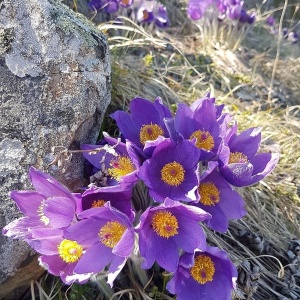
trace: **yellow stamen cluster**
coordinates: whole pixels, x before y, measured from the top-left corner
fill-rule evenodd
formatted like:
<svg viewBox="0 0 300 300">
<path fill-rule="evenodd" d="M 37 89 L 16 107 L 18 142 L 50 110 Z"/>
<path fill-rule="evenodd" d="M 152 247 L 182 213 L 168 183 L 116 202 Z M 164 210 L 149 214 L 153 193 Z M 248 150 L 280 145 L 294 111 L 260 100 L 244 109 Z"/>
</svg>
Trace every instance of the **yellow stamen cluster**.
<svg viewBox="0 0 300 300">
<path fill-rule="evenodd" d="M 177 230 L 179 226 L 178 227 L 178 222 L 176 217 L 170 212 L 166 211 L 161 211 L 154 214 L 151 224 L 155 232 L 160 236 L 168 239 L 168 238 L 178 234 Z"/>
<path fill-rule="evenodd" d="M 122 236 L 126 229 L 126 227 L 118 222 L 116 221 L 109 221 L 103 226 L 101 228 L 98 234 L 99 237 L 101 242 L 108 247 L 113 248 L 120 240 Z"/>
<path fill-rule="evenodd" d="M 196 147 L 209 151 L 214 148 L 214 140 L 210 133 L 208 131 L 204 131 L 198 130 L 191 134 L 190 139 L 191 141 L 194 137 L 195 138 L 197 139 L 196 143 Z"/>
<path fill-rule="evenodd" d="M 165 165 L 161 170 L 161 179 L 166 183 L 172 186 L 177 186 L 181 184 L 184 180 L 185 176 L 185 171 L 182 165 L 174 161 Z"/>
<path fill-rule="evenodd" d="M 220 198 L 220 192 L 219 190 L 214 183 L 210 182 L 205 182 L 207 183 L 201 183 L 198 189 L 201 199 L 200 197 L 200 202 L 205 205 L 211 206 L 214 205 L 219 202 Z"/>
<path fill-rule="evenodd" d="M 59 256 L 61 257 L 63 261 L 67 263 L 71 263 L 75 262 L 79 260 L 83 253 L 83 247 L 75 241 L 64 239 L 57 247 Z"/>
<path fill-rule="evenodd" d="M 229 164 L 236 163 L 247 163 L 248 161 L 248 160 L 247 156 L 240 152 L 232 152 L 234 153 L 230 153 L 229 162 L 228 162 Z"/>
<path fill-rule="evenodd" d="M 101 199 L 99 200 L 94 200 L 91 205 L 91 208 L 102 207 L 103 207 L 106 202 L 106 201 Z"/>
<path fill-rule="evenodd" d="M 37 213 L 40 218 L 40 221 L 44 223 L 47 227 L 48 224 L 49 226 L 50 220 L 49 218 L 45 216 L 44 211 L 45 204 L 45 200 L 42 200 L 40 205 L 37 210 Z"/>
<path fill-rule="evenodd" d="M 108 174 L 114 178 L 118 181 L 120 181 L 121 177 L 133 172 L 135 170 L 132 162 L 129 157 L 125 156 L 118 156 L 118 158 L 114 159 L 110 162 L 111 168 L 108 169 Z"/>
<path fill-rule="evenodd" d="M 205 255 L 200 255 L 195 258 L 195 262 L 193 267 L 190 269 L 190 273 L 194 280 L 201 284 L 204 284 L 208 282 L 213 280 L 213 278 L 215 271 L 214 263 L 210 257 Z"/>
<path fill-rule="evenodd" d="M 129 0 L 121 0 L 122 4 L 125 5 L 129 5 L 130 1 L 129 3 Z"/>
<path fill-rule="evenodd" d="M 147 141 L 151 141 L 156 140 L 159 136 L 163 136 L 164 135 L 164 131 L 163 130 L 159 125 L 155 124 L 151 124 L 149 125 L 144 125 L 141 127 L 140 134 L 140 141 L 144 146 L 146 142 Z"/>
</svg>

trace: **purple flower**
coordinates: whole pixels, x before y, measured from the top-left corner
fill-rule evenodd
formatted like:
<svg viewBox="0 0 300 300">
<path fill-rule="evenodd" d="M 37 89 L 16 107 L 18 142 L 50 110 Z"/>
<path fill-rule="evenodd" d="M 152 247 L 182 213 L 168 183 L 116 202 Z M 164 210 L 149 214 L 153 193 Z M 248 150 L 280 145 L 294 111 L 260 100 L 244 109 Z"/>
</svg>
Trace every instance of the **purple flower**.
<svg viewBox="0 0 300 300">
<path fill-rule="evenodd" d="M 44 230 L 36 229 L 33 234 L 33 239 L 31 244 L 30 242 L 31 247 L 43 255 L 39 257 L 39 261 L 42 266 L 48 270 L 48 272 L 56 276 L 60 276 L 63 282 L 67 284 L 71 284 L 75 282 L 83 283 L 87 282 L 91 274 L 74 274 L 73 271 L 75 267 L 82 256 L 85 250 L 83 245 L 74 240 L 70 240 L 63 238 L 63 230 L 56 230 L 54 236 L 53 232 L 55 231 L 48 229 Z"/>
<path fill-rule="evenodd" d="M 93 10 L 102 10 L 100 9 L 104 8 L 105 4 L 105 1 L 101 0 L 92 0 L 92 1 L 88 3 L 88 6 Z"/>
<path fill-rule="evenodd" d="M 102 188 L 98 188 L 94 186 L 90 186 L 82 195 L 82 209 L 85 210 L 92 208 L 101 207 L 105 205 L 109 200 L 111 206 L 124 213 L 132 219 L 134 216 L 132 209 L 131 202 L 132 192 L 130 189 L 128 190 L 115 191 L 111 189 L 106 187 Z"/>
<path fill-rule="evenodd" d="M 164 118 L 171 118 L 172 115 L 169 109 L 163 104 L 161 99 L 157 98 L 153 103 L 149 100 L 141 98 L 134 98 L 130 103 L 130 110 L 131 114 L 121 111 L 117 111 L 110 116 L 116 121 L 116 122 L 123 136 L 139 147 L 144 147 L 146 141 L 154 141 L 160 136 L 169 137 L 168 132 L 166 127 L 164 123 Z"/>
<path fill-rule="evenodd" d="M 287 38 L 288 41 L 294 44 L 296 44 L 298 42 L 299 38 L 299 34 L 296 32 L 289 32 Z"/>
<path fill-rule="evenodd" d="M 126 8 L 131 6 L 133 4 L 134 0 L 119 0 L 119 2 L 120 6 L 125 7 L 126 7 Z"/>
<path fill-rule="evenodd" d="M 238 20 L 241 16 L 242 10 L 242 6 L 238 5 L 234 5 L 236 6 L 233 6 L 229 8 L 228 7 L 227 13 L 228 17 L 233 20 Z"/>
<path fill-rule="evenodd" d="M 238 187 L 251 185 L 261 180 L 269 174 L 275 167 L 279 159 L 279 154 L 265 153 L 257 154 L 261 139 L 260 128 L 250 128 L 237 135 L 237 127 L 235 124 L 229 131 L 226 140 L 228 146 L 230 150 L 230 154 L 227 162 L 221 162 L 220 169 L 221 175 L 231 184 Z"/>
<path fill-rule="evenodd" d="M 256 19 L 256 15 L 255 12 L 252 12 L 249 16 L 248 14 L 248 18 L 247 23 L 249 24 L 253 24 L 254 23 Z"/>
<path fill-rule="evenodd" d="M 197 247 L 205 251 L 206 245 L 206 237 L 199 222 L 204 220 L 210 218 L 210 215 L 201 209 L 195 207 L 182 204 L 176 201 L 166 198 L 165 202 L 159 206 L 147 209 L 142 215 L 140 219 L 141 222 L 137 230 L 139 234 L 139 246 L 140 252 L 144 260 L 141 268 L 150 269 L 155 261 L 162 267 L 170 272 L 174 272 L 177 267 L 179 259 L 179 249 L 189 252 L 193 252 Z"/>
<path fill-rule="evenodd" d="M 138 179 L 136 174 L 138 166 L 141 165 L 141 157 L 138 156 L 139 152 L 139 149 L 134 149 L 136 146 L 129 142 L 124 143 L 117 139 L 112 138 L 105 134 L 104 136 L 106 144 L 104 145 L 92 145 L 84 144 L 80 146 L 83 151 L 83 156 L 96 168 L 94 176 L 97 181 L 104 186 L 116 186 L 120 184 L 120 189 L 123 190 L 132 187 Z"/>
<path fill-rule="evenodd" d="M 274 26 L 275 24 L 275 18 L 273 16 L 269 16 L 266 20 L 266 24 L 270 26 Z"/>
<path fill-rule="evenodd" d="M 176 113 L 175 118 L 175 130 L 185 139 L 194 140 L 195 138 L 196 142 L 195 144 L 199 151 L 199 156 L 201 161 L 205 161 L 215 159 L 217 159 L 217 155 L 219 150 L 220 144 L 222 140 L 219 136 L 219 124 L 217 120 L 216 108 L 213 102 L 209 99 L 205 99 L 200 102 L 198 106 L 193 110 L 184 104 L 179 104 Z"/>
<path fill-rule="evenodd" d="M 165 28 L 169 26 L 170 22 L 167 14 L 167 10 L 165 6 L 161 5 L 160 4 L 155 15 L 155 23 L 158 27 L 163 28 Z"/>
<path fill-rule="evenodd" d="M 215 113 L 217 120 L 218 125 L 219 123 L 219 136 L 223 138 L 228 130 L 228 124 L 229 122 L 232 118 L 232 116 L 227 113 L 222 113 L 223 109 L 225 105 L 224 104 L 218 105 L 216 105 L 215 100 L 215 98 L 210 96 L 210 93 L 208 93 L 203 97 L 201 98 L 196 100 L 190 105 L 190 109 L 195 113 L 195 111 L 200 109 L 201 106 L 204 101 L 204 100 L 208 100 L 212 102 L 214 105 L 215 109 Z"/>
<path fill-rule="evenodd" d="M 216 105 L 215 102 L 215 98 L 210 96 L 210 92 L 206 93 L 204 97 L 201 98 L 194 101 L 190 106 L 190 108 L 193 112 L 201 106 L 204 100 L 208 100 L 212 102 L 215 106 L 216 117 L 219 118 L 221 116 L 222 112 L 223 109 L 225 105 L 224 104 L 220 105 Z"/>
<path fill-rule="evenodd" d="M 212 2 L 211 0 L 207 1 L 199 0 L 190 0 L 188 4 L 187 11 L 188 16 L 193 20 L 198 20 L 202 18 L 207 8 L 211 3 Z"/>
<path fill-rule="evenodd" d="M 219 18 L 220 16 L 222 20 L 225 16 L 227 10 L 228 4 L 223 1 L 217 1 L 217 6 L 219 13 Z"/>
<path fill-rule="evenodd" d="M 108 282 L 111 286 L 115 278 L 119 273 L 126 262 L 127 258 L 132 254 L 134 243 L 134 231 L 131 222 L 126 215 L 111 207 L 109 203 L 106 203 L 103 207 L 95 208 L 87 210 L 79 214 L 80 221 L 64 231 L 64 237 L 68 239 L 76 241 L 83 246 L 85 252 L 80 259 L 74 269 L 74 274 L 96 273 L 100 272 L 105 267 L 110 264 L 109 269 Z"/>
<path fill-rule="evenodd" d="M 239 219 L 243 217 L 246 213 L 244 206 L 244 202 L 241 196 L 235 191 L 231 187 L 223 177 L 215 170 L 208 170 L 201 176 L 199 188 L 200 200 L 197 204 L 193 204 L 199 207 L 211 214 L 212 218 L 204 221 L 209 227 L 213 229 L 218 231 L 223 232 L 227 231 L 229 224 L 229 219 Z"/>
<path fill-rule="evenodd" d="M 154 21 L 154 14 L 152 10 L 152 9 L 147 8 L 142 5 L 138 10 L 137 13 L 137 21 L 143 23 L 150 23 Z"/>
<path fill-rule="evenodd" d="M 234 287 L 235 289 L 235 284 L 237 276 L 237 271 L 233 263 L 229 260 L 225 251 L 222 251 L 215 247 L 209 247 L 209 245 L 205 251 L 195 251 L 195 253 L 186 253 L 181 256 L 178 268 L 174 274 L 174 276 L 167 284 L 167 289 L 170 293 L 175 294 L 177 300 L 195 299 L 208 300 L 214 299 L 223 300 L 231 299 L 231 292 Z"/>
<path fill-rule="evenodd" d="M 117 0 L 91 0 L 93 1 L 89 2 L 88 6 L 92 9 L 100 10 L 105 9 L 103 10 L 107 13 L 113 13 L 117 12 L 119 8 Z"/>
<path fill-rule="evenodd" d="M 242 8 L 239 20 L 241 23 L 247 23 L 249 19 L 249 16 L 247 12 L 243 9 Z"/>
<path fill-rule="evenodd" d="M 197 188 L 199 183 L 198 172 L 198 150 L 191 141 L 185 140 L 177 144 L 177 143 L 169 139 L 165 139 L 164 141 L 160 142 L 155 149 L 151 158 L 145 161 L 139 170 L 138 176 L 143 180 L 145 184 L 149 189 L 150 196 L 154 198 L 155 201 L 162 202 L 167 197 L 171 198 L 172 200 L 195 201 L 199 199 Z"/>
<path fill-rule="evenodd" d="M 15 201 L 20 211 L 26 216 L 12 222 L 3 228 L 3 234 L 13 238 L 19 238 L 30 239 L 32 228 L 66 228 L 74 221 L 75 213 L 81 205 L 81 195 L 72 193 L 51 176 L 31 167 L 29 171 L 30 180 L 36 191 L 25 190 L 23 191 L 12 191 L 9 196 Z"/>
</svg>

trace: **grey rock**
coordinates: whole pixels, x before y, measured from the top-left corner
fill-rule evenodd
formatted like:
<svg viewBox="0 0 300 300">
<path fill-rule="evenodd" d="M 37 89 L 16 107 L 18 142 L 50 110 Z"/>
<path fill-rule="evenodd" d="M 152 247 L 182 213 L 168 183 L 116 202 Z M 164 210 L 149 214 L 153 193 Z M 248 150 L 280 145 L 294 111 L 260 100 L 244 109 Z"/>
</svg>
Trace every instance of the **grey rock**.
<svg viewBox="0 0 300 300">
<path fill-rule="evenodd" d="M 96 143 L 104 113 L 110 101 L 110 64 L 106 38 L 86 19 L 77 15 L 58 1 L 52 0 L 1 0 L 0 5 L 0 204 L 0 228 L 21 216 L 15 204 L 8 196 L 9 191 L 16 190 L 33 189 L 27 177 L 29 167 L 33 166 L 50 174 L 74 191 L 83 185 L 83 159 L 80 153 L 71 154 L 66 150 L 79 149 L 80 143 Z M 0 235 L 0 299 L 19 299 L 21 291 L 20 287 L 28 287 L 31 280 L 39 277 L 44 270 L 37 265 L 36 254 L 24 242 L 12 240 Z"/>
</svg>

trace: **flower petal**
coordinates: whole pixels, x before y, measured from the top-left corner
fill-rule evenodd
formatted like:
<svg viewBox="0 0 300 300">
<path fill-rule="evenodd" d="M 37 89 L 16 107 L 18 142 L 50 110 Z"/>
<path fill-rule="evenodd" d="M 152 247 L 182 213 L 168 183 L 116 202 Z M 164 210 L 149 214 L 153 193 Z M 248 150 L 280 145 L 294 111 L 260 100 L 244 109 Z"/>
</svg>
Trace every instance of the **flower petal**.
<svg viewBox="0 0 300 300">
<path fill-rule="evenodd" d="M 99 237 L 98 234 L 100 230 L 100 228 L 108 221 L 104 220 L 97 220 L 90 218 L 92 219 L 84 219 L 72 225 L 65 230 L 64 231 L 64 236 L 66 239 L 78 241 L 81 245 L 85 247 L 89 247 L 99 241 Z"/>
<path fill-rule="evenodd" d="M 10 193 L 10 197 L 15 201 L 20 210 L 24 215 L 37 218 L 38 216 L 38 210 L 41 204 L 41 203 L 45 198 L 44 196 L 34 191 L 28 191 L 24 190 L 26 191 L 13 191 Z"/>
<path fill-rule="evenodd" d="M 46 198 L 55 196 L 68 197 L 72 197 L 72 195 L 70 191 L 64 186 L 59 182 L 51 176 L 42 172 L 42 171 L 38 170 L 33 167 L 30 167 L 29 172 L 30 179 L 32 183 L 32 184 L 38 193 L 45 196 Z"/>
<path fill-rule="evenodd" d="M 261 138 L 261 128 L 257 127 L 253 128 L 250 128 L 242 132 L 231 140 L 229 144 L 231 153 L 232 152 L 240 152 L 244 154 L 250 159 L 257 153 L 260 144 Z"/>
<path fill-rule="evenodd" d="M 60 276 L 61 271 L 65 268 L 67 263 L 62 260 L 58 255 L 44 256 L 44 255 L 39 257 L 39 261 L 42 266 L 46 268 L 49 272 L 50 273 L 57 276 Z M 77 263 L 73 263 L 72 266 L 73 266 Z"/>
<path fill-rule="evenodd" d="M 134 244 L 134 234 L 133 230 L 127 228 L 123 234 L 120 240 L 112 250 L 113 254 L 123 257 L 128 257 L 132 253 Z"/>
<path fill-rule="evenodd" d="M 128 259 L 123 257 L 117 256 L 115 256 L 112 261 L 109 268 L 109 272 L 107 280 L 107 282 L 112 288 L 114 280 L 117 276 L 122 270 L 127 260 Z"/>
<path fill-rule="evenodd" d="M 251 179 L 253 172 L 253 165 L 250 163 L 234 163 L 220 168 L 220 172 L 223 177 L 231 184 L 238 187 L 246 186 L 252 184 Z"/>
<path fill-rule="evenodd" d="M 22 217 L 7 224 L 2 230 L 2 234 L 8 237 L 15 239 L 26 239 L 31 237 L 31 234 L 29 230 L 32 227 L 40 226 L 41 222 L 37 219 L 33 219 L 28 217 Z"/>
<path fill-rule="evenodd" d="M 81 257 L 73 271 L 78 274 L 89 273 L 97 273 L 99 272 L 106 266 L 111 262 L 114 257 L 114 255 L 111 250 L 111 248 L 105 246 L 99 242 L 95 243 L 92 247 L 87 250 L 85 254 Z"/>
<path fill-rule="evenodd" d="M 43 211 L 46 217 L 49 218 L 51 226 L 55 228 L 61 228 L 69 226 L 75 215 L 75 202 L 73 199 L 61 197 L 53 197 L 55 198 L 48 199 L 45 203 Z"/>
</svg>

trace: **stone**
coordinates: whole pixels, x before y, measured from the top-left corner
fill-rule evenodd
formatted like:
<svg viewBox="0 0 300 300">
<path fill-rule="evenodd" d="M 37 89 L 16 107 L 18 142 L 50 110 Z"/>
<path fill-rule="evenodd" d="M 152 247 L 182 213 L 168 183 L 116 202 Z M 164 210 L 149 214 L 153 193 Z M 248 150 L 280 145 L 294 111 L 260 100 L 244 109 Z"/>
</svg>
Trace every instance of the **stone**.
<svg viewBox="0 0 300 300">
<path fill-rule="evenodd" d="M 95 143 L 97 139 L 103 117 L 110 100 L 110 65 L 108 47 L 106 38 L 92 23 L 82 16 L 77 15 L 59 1 L 51 0 L 0 0 L 0 225 L 1 229 L 7 224 L 21 216 L 16 206 L 7 193 L 12 190 L 33 189 L 28 178 L 28 167 L 33 166 L 52 175 L 74 192 L 84 184 L 83 170 L 84 162 L 81 153 L 71 153 L 67 150 L 78 150 L 81 143 Z M 0 299 L 19 299 L 22 292 L 30 286 L 30 281 L 38 278 L 44 270 L 38 266 L 35 252 L 23 241 L 12 240 L 0 235 Z"/>
</svg>

